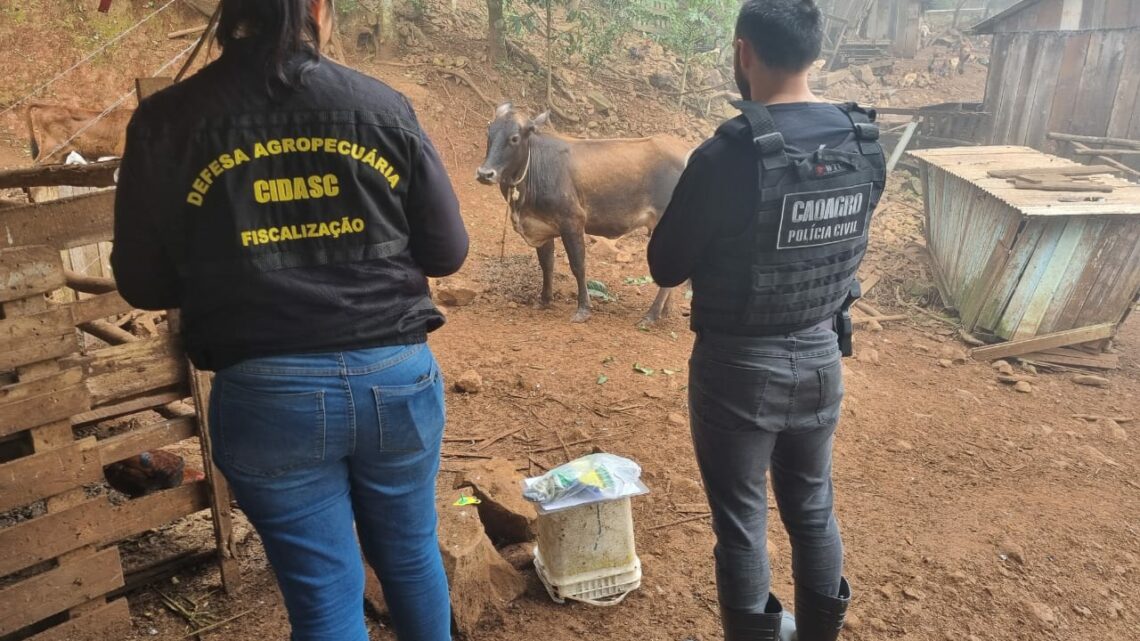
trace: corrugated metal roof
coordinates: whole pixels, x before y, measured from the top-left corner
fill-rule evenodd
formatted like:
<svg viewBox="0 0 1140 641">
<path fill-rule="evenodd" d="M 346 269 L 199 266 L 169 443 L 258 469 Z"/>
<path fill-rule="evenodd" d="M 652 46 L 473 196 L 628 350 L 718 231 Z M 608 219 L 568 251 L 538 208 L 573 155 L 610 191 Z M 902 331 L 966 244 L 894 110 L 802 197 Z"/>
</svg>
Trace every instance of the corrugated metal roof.
<svg viewBox="0 0 1140 641">
<path fill-rule="evenodd" d="M 991 17 L 979 23 L 970 29 L 970 33 L 975 34 L 991 34 L 995 26 L 1006 19 L 1042 1 L 1043 0 L 1022 0 L 1022 1 Z"/>
<path fill-rule="evenodd" d="M 1029 147 L 1009 146 L 962 147 L 913 151 L 909 155 L 972 183 L 990 195 L 1027 216 L 1140 216 L 1140 185 L 1110 175 L 1096 176 L 1096 182 L 1114 187 L 1112 193 L 1058 192 L 1018 189 L 1005 179 L 988 177 L 990 170 L 1035 169 L 1078 167 L 1083 165 L 1066 159 L 1045 154 Z"/>
</svg>

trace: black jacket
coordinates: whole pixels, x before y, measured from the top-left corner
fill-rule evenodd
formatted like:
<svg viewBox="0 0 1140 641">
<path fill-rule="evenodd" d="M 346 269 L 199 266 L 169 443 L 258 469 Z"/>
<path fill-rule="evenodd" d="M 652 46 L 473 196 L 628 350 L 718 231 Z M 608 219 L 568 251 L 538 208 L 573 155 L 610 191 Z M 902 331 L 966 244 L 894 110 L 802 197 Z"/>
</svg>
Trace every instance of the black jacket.
<svg viewBox="0 0 1140 641">
<path fill-rule="evenodd" d="M 191 359 L 200 369 L 218 370 L 252 357 L 334 351 L 421 342 L 444 322 L 430 297 L 426 276 L 443 276 L 457 271 L 467 256 L 468 242 L 454 192 L 438 155 L 421 128 L 407 99 L 381 82 L 325 60 L 305 74 L 302 89 L 269 91 L 264 54 L 255 43 L 238 41 L 198 74 L 143 101 L 130 123 L 116 198 L 113 268 L 122 296 L 142 309 L 182 308 L 182 333 Z"/>
</svg>

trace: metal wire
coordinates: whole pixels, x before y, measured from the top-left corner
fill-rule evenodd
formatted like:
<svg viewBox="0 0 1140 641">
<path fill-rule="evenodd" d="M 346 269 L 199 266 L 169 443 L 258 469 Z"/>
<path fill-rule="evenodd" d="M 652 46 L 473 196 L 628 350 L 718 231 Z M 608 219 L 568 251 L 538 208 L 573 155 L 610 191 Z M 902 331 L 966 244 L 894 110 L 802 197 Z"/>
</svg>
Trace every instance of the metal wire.
<svg viewBox="0 0 1140 641">
<path fill-rule="evenodd" d="M 39 86 L 1 111 L 0 118 L 6 114 L 84 64 L 137 29 L 157 15 L 174 4 L 177 0 L 169 0 L 167 3 L 87 55 L 82 59 L 74 64 L 45 83 Z"/>
<path fill-rule="evenodd" d="M 46 159 L 52 157 L 78 137 L 89 129 L 116 109 L 129 98 L 135 94 L 138 89 L 133 89 L 126 93 L 95 117 L 87 122 L 70 137 L 58 145 L 48 153 L 40 157 Z M 152 75 L 157 76 L 170 67 L 181 58 L 190 52 L 196 45 L 192 44 L 186 48 L 152 74 Z"/>
</svg>

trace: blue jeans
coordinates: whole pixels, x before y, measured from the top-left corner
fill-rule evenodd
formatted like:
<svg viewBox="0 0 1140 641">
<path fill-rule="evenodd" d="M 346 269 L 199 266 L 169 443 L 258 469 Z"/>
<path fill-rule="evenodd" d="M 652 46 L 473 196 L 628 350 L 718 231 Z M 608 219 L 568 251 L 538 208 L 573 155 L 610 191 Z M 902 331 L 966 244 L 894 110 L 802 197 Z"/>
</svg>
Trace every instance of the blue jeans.
<svg viewBox="0 0 1140 641">
<path fill-rule="evenodd" d="M 786 335 L 753 338 L 707 334 L 699 335 L 690 362 L 690 419 L 696 453 L 710 504 L 717 543 L 715 551 L 718 592 L 722 607 L 753 614 L 764 614 L 770 591 L 770 568 L 766 550 L 767 506 L 766 473 L 770 472 L 774 494 L 792 546 L 792 567 L 795 585 L 826 596 L 838 594 L 843 567 L 843 545 L 833 509 L 832 446 L 844 391 L 837 335 L 830 328 L 821 326 Z"/>
<path fill-rule="evenodd" d="M 247 361 L 217 373 L 209 411 L 215 462 L 229 481 L 237 501 L 261 537 L 287 606 L 294 641 L 368 641 L 363 610 L 364 572 L 360 549 L 380 579 L 399 641 L 450 641 L 450 608 L 447 583 L 438 546 L 435 491 L 445 419 L 443 385 L 437 363 L 426 344 L 326 354 L 281 356 Z"/>
</svg>

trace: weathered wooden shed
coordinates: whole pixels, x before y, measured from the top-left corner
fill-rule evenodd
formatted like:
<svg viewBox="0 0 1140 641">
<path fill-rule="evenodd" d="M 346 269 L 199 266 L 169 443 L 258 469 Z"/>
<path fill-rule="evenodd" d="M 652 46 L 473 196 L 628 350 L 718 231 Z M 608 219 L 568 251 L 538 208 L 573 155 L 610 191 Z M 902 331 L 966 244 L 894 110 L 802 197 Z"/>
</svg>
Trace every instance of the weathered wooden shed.
<svg viewBox="0 0 1140 641">
<path fill-rule="evenodd" d="M 1111 337 L 1140 294 L 1140 186 L 1106 174 L 1089 178 L 1085 188 L 1112 188 L 1111 193 L 1018 189 L 1005 178 L 990 176 L 991 172 L 1035 172 L 1038 176 L 1076 171 L 1087 174 L 1096 170 L 1028 148 L 1015 146 L 941 148 L 910 153 L 920 163 L 926 203 L 926 235 L 938 286 L 945 300 L 959 311 L 965 330 L 995 339 L 1017 341 L 1066 332 L 1070 342 L 1060 341 L 1050 347 L 1094 341 Z"/>
<path fill-rule="evenodd" d="M 915 57 L 920 45 L 920 20 L 922 9 L 921 0 L 819 0 L 817 3 L 827 18 L 826 29 L 825 53 L 830 53 L 839 42 L 846 42 L 850 46 L 878 47 L 882 51 L 896 56 L 910 58 Z"/>
<path fill-rule="evenodd" d="M 1140 140 L 1140 3 L 1136 0 L 1024 0 L 973 27 L 972 33 L 993 35 L 990 69 L 984 101 L 985 111 L 993 115 L 990 144 L 1026 145 L 1052 153 L 1063 152 L 1047 135 L 1051 132 Z"/>
</svg>

